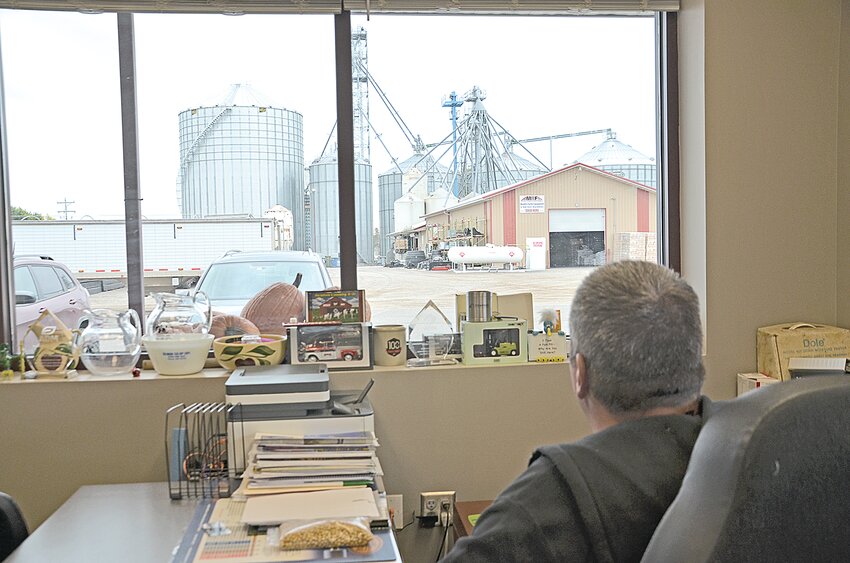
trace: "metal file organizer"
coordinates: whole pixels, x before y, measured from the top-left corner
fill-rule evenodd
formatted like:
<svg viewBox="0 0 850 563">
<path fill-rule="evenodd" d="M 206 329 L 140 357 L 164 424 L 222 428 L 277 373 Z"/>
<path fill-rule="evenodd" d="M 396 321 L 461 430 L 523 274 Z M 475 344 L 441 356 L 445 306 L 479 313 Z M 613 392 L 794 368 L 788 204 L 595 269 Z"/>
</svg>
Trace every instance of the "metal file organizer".
<svg viewBox="0 0 850 563">
<path fill-rule="evenodd" d="M 196 498 L 217 498 L 228 497 L 238 485 L 238 479 L 244 470 L 246 455 L 244 449 L 237 450 L 228 436 L 242 436 L 241 444 L 245 444 L 240 405 L 231 405 L 224 403 L 195 403 L 188 405 L 181 403 L 167 409 L 165 419 L 165 456 L 167 467 L 169 495 L 171 499 Z"/>
</svg>

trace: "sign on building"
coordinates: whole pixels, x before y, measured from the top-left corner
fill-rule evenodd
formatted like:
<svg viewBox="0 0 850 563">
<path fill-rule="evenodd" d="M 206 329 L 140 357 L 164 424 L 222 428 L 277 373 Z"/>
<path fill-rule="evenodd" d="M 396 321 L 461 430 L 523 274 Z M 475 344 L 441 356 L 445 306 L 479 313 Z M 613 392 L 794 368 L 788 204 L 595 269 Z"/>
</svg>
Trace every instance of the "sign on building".
<svg viewBox="0 0 850 563">
<path fill-rule="evenodd" d="M 525 195 L 520 197 L 519 204 L 519 213 L 544 213 L 545 210 L 544 195 Z"/>
</svg>

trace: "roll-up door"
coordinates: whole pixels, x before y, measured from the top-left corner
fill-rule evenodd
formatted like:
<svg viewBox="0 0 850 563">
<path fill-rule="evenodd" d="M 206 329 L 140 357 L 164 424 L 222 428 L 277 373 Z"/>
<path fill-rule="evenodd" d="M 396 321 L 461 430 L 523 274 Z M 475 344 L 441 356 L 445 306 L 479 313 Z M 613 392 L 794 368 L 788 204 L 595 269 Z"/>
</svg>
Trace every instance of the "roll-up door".
<svg viewBox="0 0 850 563">
<path fill-rule="evenodd" d="M 604 262 L 605 240 L 605 209 L 567 209 L 563 210 L 549 210 L 549 245 L 550 267 L 574 267 L 599 265 Z"/>
</svg>

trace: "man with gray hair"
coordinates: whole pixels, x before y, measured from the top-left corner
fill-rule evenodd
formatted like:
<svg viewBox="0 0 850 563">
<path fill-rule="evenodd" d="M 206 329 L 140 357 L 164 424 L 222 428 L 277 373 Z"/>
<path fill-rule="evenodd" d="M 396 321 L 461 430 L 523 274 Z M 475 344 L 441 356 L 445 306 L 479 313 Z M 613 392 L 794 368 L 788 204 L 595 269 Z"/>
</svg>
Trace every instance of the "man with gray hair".
<svg viewBox="0 0 850 563">
<path fill-rule="evenodd" d="M 705 374 L 702 363 L 702 339 L 698 299 L 692 288 L 673 271 L 650 262 L 624 261 L 600 267 L 585 278 L 575 294 L 570 315 L 571 348 L 570 367 L 572 388 L 594 433 L 577 442 L 543 447 L 534 452 L 528 468 L 483 512 L 470 537 L 460 539 L 444 561 L 618 561 L 639 561 L 656 526 L 679 490 L 702 420 L 703 399 L 699 396 Z"/>
</svg>

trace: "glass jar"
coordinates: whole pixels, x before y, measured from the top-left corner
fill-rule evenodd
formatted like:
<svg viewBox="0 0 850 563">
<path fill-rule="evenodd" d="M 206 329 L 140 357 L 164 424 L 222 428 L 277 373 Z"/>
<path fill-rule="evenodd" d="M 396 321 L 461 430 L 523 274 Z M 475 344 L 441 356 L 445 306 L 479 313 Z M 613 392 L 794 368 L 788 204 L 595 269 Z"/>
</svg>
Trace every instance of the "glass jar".
<svg viewBox="0 0 850 563">
<path fill-rule="evenodd" d="M 86 325 L 79 337 L 78 343 L 83 364 L 93 375 L 119 375 L 131 372 L 139 358 L 141 350 L 141 324 L 137 312 L 132 309 L 119 313 L 106 309 L 86 310 L 80 321 L 80 326 Z"/>
<path fill-rule="evenodd" d="M 180 295 L 168 293 L 155 293 L 156 305 L 146 319 L 146 336 L 159 338 L 187 334 L 207 334 L 211 324 L 211 305 L 206 295 L 200 291 L 192 295 Z"/>
</svg>

